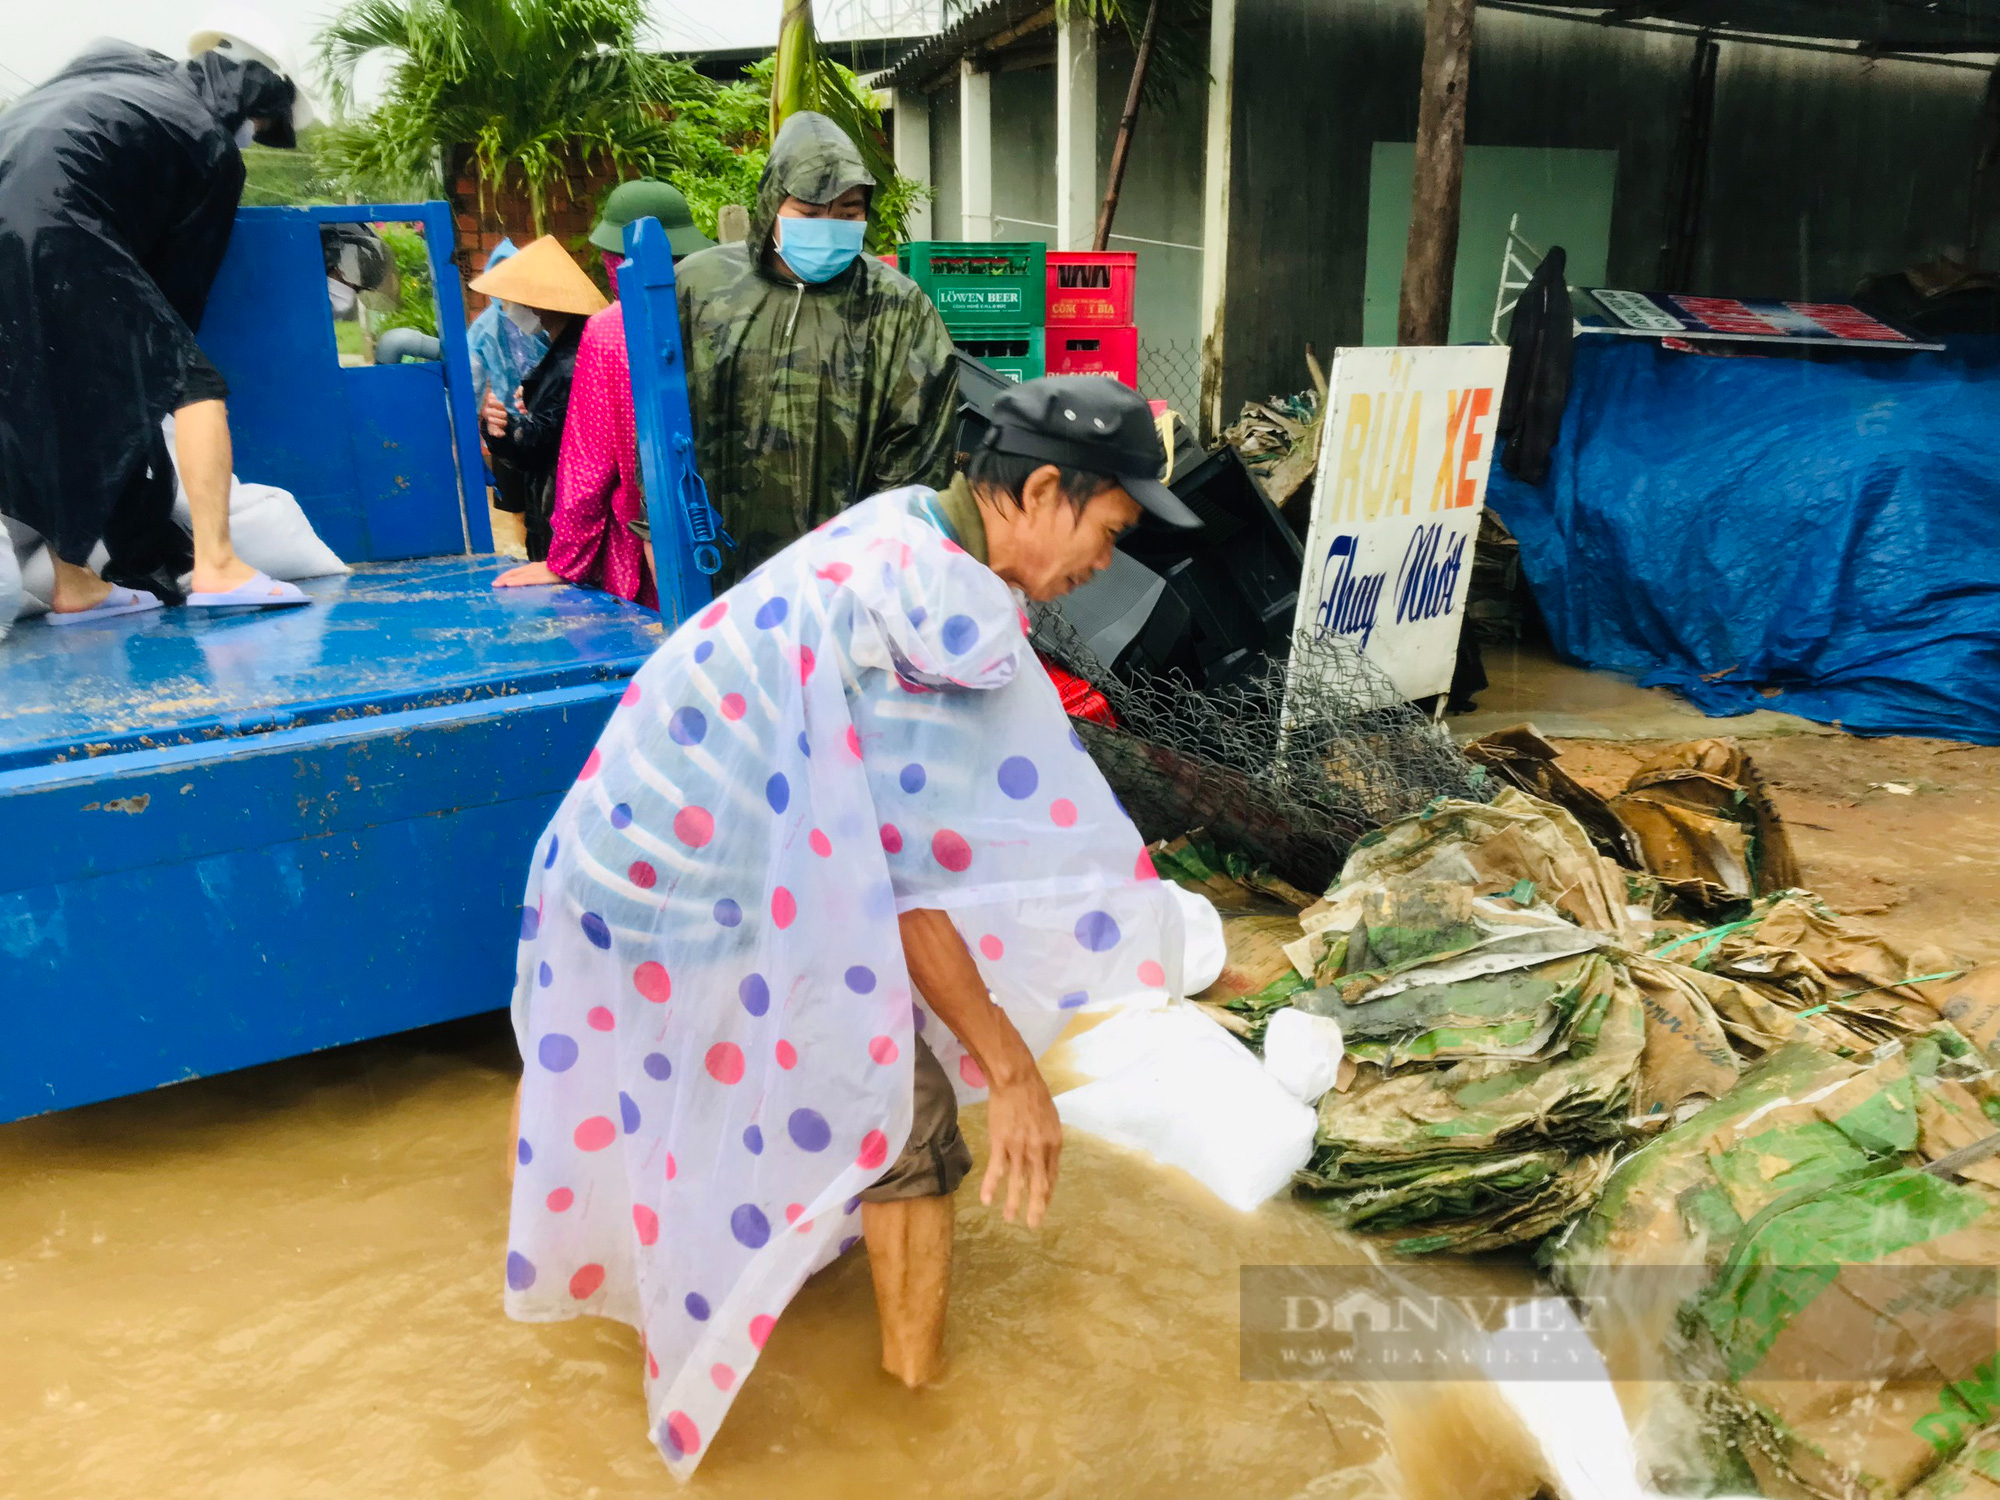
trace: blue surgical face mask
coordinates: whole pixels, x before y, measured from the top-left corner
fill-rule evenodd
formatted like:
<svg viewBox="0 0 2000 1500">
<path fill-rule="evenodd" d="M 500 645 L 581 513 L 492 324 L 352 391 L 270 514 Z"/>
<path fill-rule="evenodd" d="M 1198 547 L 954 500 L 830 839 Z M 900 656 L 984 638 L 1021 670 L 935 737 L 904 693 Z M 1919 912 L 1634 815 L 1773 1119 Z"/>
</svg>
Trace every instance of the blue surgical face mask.
<svg viewBox="0 0 2000 1500">
<path fill-rule="evenodd" d="M 866 229 L 865 221 L 828 218 L 779 217 L 778 221 L 779 235 L 779 252 L 787 266 L 804 281 L 818 284 L 827 281 L 848 268 L 862 251 Z"/>
</svg>

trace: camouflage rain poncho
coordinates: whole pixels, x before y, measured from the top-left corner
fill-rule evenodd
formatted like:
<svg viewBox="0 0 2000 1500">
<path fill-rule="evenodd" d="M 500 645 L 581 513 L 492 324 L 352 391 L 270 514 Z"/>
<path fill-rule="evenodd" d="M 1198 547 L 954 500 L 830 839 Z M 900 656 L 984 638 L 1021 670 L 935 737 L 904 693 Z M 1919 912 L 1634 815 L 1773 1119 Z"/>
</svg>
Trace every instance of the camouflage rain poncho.
<svg viewBox="0 0 2000 1500">
<path fill-rule="evenodd" d="M 775 241 L 777 212 L 787 195 L 823 204 L 854 185 L 873 183 L 853 143 L 830 119 L 810 112 L 792 115 L 781 129 L 762 177 L 748 242 L 701 251 L 676 268 L 699 468 L 738 548 L 725 556 L 722 583 L 732 582 L 785 544 L 865 496 L 915 482 L 941 489 L 949 476 L 956 379 L 951 340 L 938 313 L 911 280 L 870 254 L 824 284 L 799 284 L 767 268 L 764 257 Z"/>
</svg>

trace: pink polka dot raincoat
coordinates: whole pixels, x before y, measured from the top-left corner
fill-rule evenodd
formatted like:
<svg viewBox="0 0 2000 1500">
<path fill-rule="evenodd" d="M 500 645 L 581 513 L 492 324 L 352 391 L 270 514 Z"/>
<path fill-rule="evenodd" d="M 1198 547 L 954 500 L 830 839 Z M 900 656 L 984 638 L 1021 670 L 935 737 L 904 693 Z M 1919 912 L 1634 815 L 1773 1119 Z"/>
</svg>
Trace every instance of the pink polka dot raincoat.
<svg viewBox="0 0 2000 1500">
<path fill-rule="evenodd" d="M 860 1236 L 858 1196 L 902 1150 L 912 1120 L 912 1034 L 920 1029 L 967 1102 L 983 1093 L 978 1066 L 914 991 L 899 948 L 898 912 L 933 907 L 951 915 L 996 999 L 1038 1055 L 1078 1011 L 1161 994 L 1179 985 L 1180 919 L 1132 824 L 1082 747 L 1027 642 L 1018 602 L 999 578 L 948 539 L 932 491 L 915 487 L 871 498 L 787 548 L 673 634 L 636 677 L 537 849 L 526 894 L 513 1015 L 526 1075 L 506 1271 L 508 1313 L 533 1322 L 596 1313 L 642 1331 L 650 1434 L 676 1475 L 698 1464 L 779 1315 L 804 1280 Z"/>
</svg>

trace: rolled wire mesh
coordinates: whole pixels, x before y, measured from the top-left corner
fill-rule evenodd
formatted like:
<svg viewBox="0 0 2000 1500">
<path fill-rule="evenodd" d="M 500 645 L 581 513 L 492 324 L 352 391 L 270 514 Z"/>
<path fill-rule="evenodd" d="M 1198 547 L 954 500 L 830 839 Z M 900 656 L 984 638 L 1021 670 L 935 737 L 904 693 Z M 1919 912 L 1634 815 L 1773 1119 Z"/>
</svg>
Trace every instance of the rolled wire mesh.
<svg viewBox="0 0 2000 1500">
<path fill-rule="evenodd" d="M 1116 673 L 1096 658 L 1058 607 L 1034 607 L 1032 642 L 1045 657 L 1100 689 L 1119 722 L 1116 729 L 1077 719 L 1077 731 L 1146 839 L 1170 838 L 1201 826 L 1223 847 L 1236 850 L 1307 890 L 1323 890 L 1332 882 L 1352 845 L 1370 831 L 1446 796 L 1488 801 L 1494 789 L 1485 772 L 1461 754 L 1441 727 L 1399 695 L 1382 671 L 1336 637 L 1302 634 L 1293 640 L 1288 659 L 1269 658 L 1258 672 L 1218 688 L 1196 688 L 1179 674 Z"/>
</svg>

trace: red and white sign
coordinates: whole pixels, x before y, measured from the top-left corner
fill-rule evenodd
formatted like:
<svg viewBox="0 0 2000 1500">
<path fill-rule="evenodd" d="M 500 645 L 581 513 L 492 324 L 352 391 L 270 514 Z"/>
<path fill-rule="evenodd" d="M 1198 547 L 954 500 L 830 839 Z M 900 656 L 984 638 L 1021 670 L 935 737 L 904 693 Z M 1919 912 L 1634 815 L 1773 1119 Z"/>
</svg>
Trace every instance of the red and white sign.
<svg viewBox="0 0 2000 1500">
<path fill-rule="evenodd" d="M 1694 338 L 1791 343 L 1802 342 L 1936 350 L 1942 345 L 1927 344 L 1849 304 L 1645 293 L 1595 288 L 1589 294 L 1623 326 L 1612 331 Z"/>
</svg>

